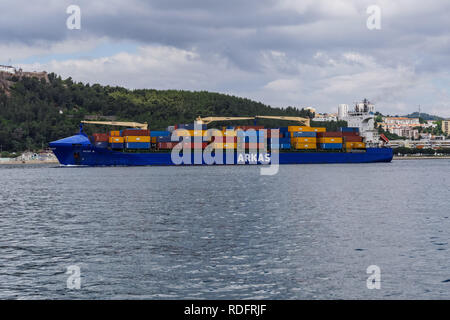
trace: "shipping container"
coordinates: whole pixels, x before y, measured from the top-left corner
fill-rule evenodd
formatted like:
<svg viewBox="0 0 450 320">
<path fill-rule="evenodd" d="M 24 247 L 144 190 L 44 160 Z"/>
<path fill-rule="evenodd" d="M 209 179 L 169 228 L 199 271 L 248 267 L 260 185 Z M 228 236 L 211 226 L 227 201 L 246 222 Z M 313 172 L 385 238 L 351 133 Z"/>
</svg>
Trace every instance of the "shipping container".
<svg viewBox="0 0 450 320">
<path fill-rule="evenodd" d="M 178 142 L 182 140 L 182 139 L 186 139 L 190 140 L 190 137 L 185 137 L 171 136 L 159 136 L 157 137 L 156 138 L 156 142 Z"/>
<path fill-rule="evenodd" d="M 342 132 L 342 135 L 343 137 L 348 136 L 359 136 L 359 132 Z"/>
<path fill-rule="evenodd" d="M 325 132 L 326 130 L 326 128 L 322 127 L 317 127 L 299 126 L 288 126 L 288 131 L 291 132 Z"/>
<path fill-rule="evenodd" d="M 124 144 L 122 143 L 110 143 L 111 148 L 114 149 L 123 149 Z"/>
<path fill-rule="evenodd" d="M 110 138 L 109 136 L 109 143 L 122 143 L 124 142 L 124 138 L 122 137 L 111 136 Z"/>
<path fill-rule="evenodd" d="M 316 132 L 292 132 L 292 137 L 316 137 L 318 133 Z"/>
<path fill-rule="evenodd" d="M 294 145 L 294 149 L 300 150 L 303 149 L 317 149 L 317 144 L 313 143 L 296 143 L 292 145 Z"/>
<path fill-rule="evenodd" d="M 179 129 L 194 130 L 205 130 L 207 129 L 207 125 L 205 124 L 197 124 L 191 123 L 189 124 L 179 124 L 175 126 L 175 129 Z"/>
<path fill-rule="evenodd" d="M 343 127 L 339 129 L 341 130 L 339 131 L 344 132 L 359 132 L 359 128 L 357 127 Z"/>
<path fill-rule="evenodd" d="M 94 144 L 95 147 L 98 148 L 107 148 L 109 146 L 109 142 L 107 141 L 96 141 Z"/>
<path fill-rule="evenodd" d="M 236 143 L 238 142 L 238 138 L 237 137 L 229 136 L 224 136 L 220 137 L 214 136 L 212 140 L 213 142 L 220 143 Z"/>
<path fill-rule="evenodd" d="M 287 138 L 272 138 L 268 139 L 268 142 L 271 144 L 289 144 L 291 143 L 291 139 L 289 137 Z"/>
<path fill-rule="evenodd" d="M 151 137 L 166 136 L 170 136 L 171 134 L 171 132 L 169 131 L 151 131 L 150 134 Z"/>
<path fill-rule="evenodd" d="M 317 133 L 317 137 L 319 138 L 330 137 L 342 137 L 343 135 L 343 133 L 339 131 L 340 132 L 321 132 Z"/>
<path fill-rule="evenodd" d="M 129 149 L 150 149 L 150 142 L 126 142 L 125 145 L 126 148 Z"/>
<path fill-rule="evenodd" d="M 204 149 L 209 144 L 206 142 L 202 142 L 196 143 L 198 142 L 190 143 L 192 142 L 188 142 L 186 143 L 182 143 L 182 147 L 184 148 L 195 149 Z"/>
<path fill-rule="evenodd" d="M 270 144 L 270 149 L 279 149 L 284 150 L 289 149 L 291 148 L 291 144 L 289 143 L 282 143 L 280 144 Z"/>
<path fill-rule="evenodd" d="M 210 144 L 216 149 L 236 149 L 237 145 L 236 143 L 216 143 L 214 142 Z"/>
<path fill-rule="evenodd" d="M 325 137 L 323 138 L 319 138 L 319 143 L 332 144 L 336 144 L 334 143 L 341 144 L 343 143 L 343 138 L 339 137 Z"/>
<path fill-rule="evenodd" d="M 347 142 L 362 142 L 363 140 L 363 138 L 359 136 L 344 136 L 344 141 Z"/>
<path fill-rule="evenodd" d="M 149 130 L 139 129 L 127 129 L 123 130 L 121 135 L 124 136 L 150 136 L 150 132 Z"/>
<path fill-rule="evenodd" d="M 310 143 L 308 144 L 315 143 L 313 144 L 317 143 L 317 138 L 313 137 L 293 137 L 295 138 L 291 138 L 291 142 L 294 143 Z"/>
<path fill-rule="evenodd" d="M 109 138 L 108 134 L 102 133 L 94 133 L 93 136 L 94 142 L 109 142 Z"/>
<path fill-rule="evenodd" d="M 150 143 L 150 136 L 125 136 L 125 142 L 128 143 L 138 142 L 143 143 Z"/>
<path fill-rule="evenodd" d="M 245 131 L 248 130 L 252 129 L 257 130 L 264 129 L 264 126 L 260 125 L 249 125 L 245 126 L 239 126 L 239 128 Z"/>
<path fill-rule="evenodd" d="M 364 149 L 366 147 L 365 143 L 361 142 L 346 142 L 346 149 Z"/>
<path fill-rule="evenodd" d="M 157 144 L 157 148 L 160 149 L 171 149 L 179 143 L 180 142 L 160 142 L 158 143 Z"/>
<path fill-rule="evenodd" d="M 342 143 L 321 143 L 320 146 L 321 149 L 342 149 Z"/>
<path fill-rule="evenodd" d="M 237 136 L 237 131 L 233 130 L 223 130 L 222 133 L 224 136 L 228 136 L 233 137 Z"/>
<path fill-rule="evenodd" d="M 245 149 L 253 149 L 257 150 L 255 149 L 263 150 L 266 146 L 266 144 L 264 143 L 245 143 L 244 146 Z M 239 146 L 240 148 L 240 145 Z"/>
<path fill-rule="evenodd" d="M 246 130 L 248 131 L 238 130 L 234 132 L 236 132 L 238 137 L 245 137 L 243 136 L 251 137 L 255 137 L 257 136 L 262 137 L 266 137 L 267 135 L 267 130 L 263 129 L 259 129 L 261 130 Z"/>
<path fill-rule="evenodd" d="M 121 132 L 118 130 L 114 131 L 110 131 L 109 136 L 112 137 L 119 137 L 121 136 Z"/>
</svg>

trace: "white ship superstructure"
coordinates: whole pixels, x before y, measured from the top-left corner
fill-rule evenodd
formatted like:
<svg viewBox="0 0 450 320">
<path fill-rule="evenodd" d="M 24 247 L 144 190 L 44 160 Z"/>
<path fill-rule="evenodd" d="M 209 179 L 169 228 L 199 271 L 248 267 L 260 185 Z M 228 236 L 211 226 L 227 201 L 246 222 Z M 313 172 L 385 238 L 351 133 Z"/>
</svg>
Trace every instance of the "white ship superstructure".
<svg viewBox="0 0 450 320">
<path fill-rule="evenodd" d="M 355 127 L 359 128 L 360 134 L 364 138 L 367 145 L 374 146 L 378 146 L 380 142 L 380 137 L 378 131 L 375 127 L 375 106 L 366 99 L 361 102 L 356 103 L 353 111 L 349 111 L 349 106 L 346 104 L 340 104 L 338 107 L 338 120 L 342 120 L 347 121 L 349 127 Z"/>
</svg>

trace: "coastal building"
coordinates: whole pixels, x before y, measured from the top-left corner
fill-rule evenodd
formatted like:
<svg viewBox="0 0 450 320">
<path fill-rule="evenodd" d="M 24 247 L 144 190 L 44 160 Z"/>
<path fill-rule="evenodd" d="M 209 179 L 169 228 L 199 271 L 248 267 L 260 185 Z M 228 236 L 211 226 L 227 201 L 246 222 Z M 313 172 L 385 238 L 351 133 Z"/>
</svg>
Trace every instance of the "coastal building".
<svg viewBox="0 0 450 320">
<path fill-rule="evenodd" d="M 333 113 L 330 114 L 326 113 L 316 113 L 315 116 L 316 117 L 311 120 L 321 122 L 333 121 L 337 121 L 337 114 Z"/>
<path fill-rule="evenodd" d="M 419 139 L 419 132 L 418 127 L 424 128 L 429 127 L 433 125 L 432 123 L 420 123 L 419 118 L 397 117 L 383 117 L 383 122 L 379 124 L 384 130 L 397 135 L 411 139 Z"/>
<path fill-rule="evenodd" d="M 450 120 L 445 120 L 443 121 L 442 122 L 442 128 L 443 132 L 447 135 L 450 135 Z"/>
<path fill-rule="evenodd" d="M 12 66 L 0 65 L 0 72 L 4 72 L 14 74 L 16 73 L 16 69 L 13 67 Z"/>
</svg>

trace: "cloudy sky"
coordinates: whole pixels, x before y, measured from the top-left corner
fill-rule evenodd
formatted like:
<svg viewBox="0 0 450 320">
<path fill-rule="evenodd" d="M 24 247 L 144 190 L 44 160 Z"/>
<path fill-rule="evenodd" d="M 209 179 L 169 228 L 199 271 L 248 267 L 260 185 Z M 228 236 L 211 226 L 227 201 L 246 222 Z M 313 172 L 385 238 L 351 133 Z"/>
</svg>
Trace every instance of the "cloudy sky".
<svg viewBox="0 0 450 320">
<path fill-rule="evenodd" d="M 275 106 L 313 106 L 322 112 L 335 112 L 339 103 L 352 103 L 365 97 L 374 102 L 378 111 L 387 114 L 404 114 L 418 110 L 418 104 L 424 112 L 450 117 L 450 18 L 450 0 L 415 1 L 407 0 L 170 0 L 34 0 L 0 0 L 0 64 L 11 64 L 29 71 L 47 70 L 78 81 L 141 88 L 201 90 L 215 91 L 249 98 Z M 81 29 L 69 30 L 66 25 L 68 5 L 79 5 L 81 12 Z M 380 29 L 371 30 L 366 26 L 369 15 L 366 8 L 376 4 L 381 10 Z"/>
</svg>

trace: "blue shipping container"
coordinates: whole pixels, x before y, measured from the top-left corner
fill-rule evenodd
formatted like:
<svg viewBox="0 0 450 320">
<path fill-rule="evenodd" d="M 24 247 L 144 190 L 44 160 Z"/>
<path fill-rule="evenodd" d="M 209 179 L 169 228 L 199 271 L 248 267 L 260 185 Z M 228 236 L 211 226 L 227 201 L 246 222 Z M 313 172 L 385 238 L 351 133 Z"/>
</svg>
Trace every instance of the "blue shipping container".
<svg viewBox="0 0 450 320">
<path fill-rule="evenodd" d="M 342 144 L 340 143 L 324 143 L 320 144 L 320 146 L 322 149 L 342 149 Z"/>
<path fill-rule="evenodd" d="M 126 144 L 126 148 L 129 149 L 150 149 L 150 143 L 144 142 L 129 142 L 127 143 Z"/>
<path fill-rule="evenodd" d="M 293 132 L 293 137 L 316 137 L 317 135 L 317 133 L 315 132 Z"/>
<path fill-rule="evenodd" d="M 173 141 L 171 136 L 158 136 L 157 138 L 156 136 L 156 141 L 159 142 L 177 142 L 181 141 L 182 137 L 177 137 L 175 136 Z M 187 138 L 186 136 L 185 138 Z"/>
<path fill-rule="evenodd" d="M 123 143 L 111 143 L 111 148 L 114 149 L 123 149 Z"/>
<path fill-rule="evenodd" d="M 341 130 L 341 132 L 359 132 L 359 128 L 357 127 L 342 127 Z"/>
<path fill-rule="evenodd" d="M 105 142 L 95 142 L 95 147 L 100 148 L 107 148 L 109 144 L 107 141 Z"/>
<path fill-rule="evenodd" d="M 271 144 L 270 147 L 272 149 L 289 149 L 291 148 L 291 144 L 289 143 L 284 143 L 280 144 Z"/>
<path fill-rule="evenodd" d="M 151 137 L 168 136 L 172 135 L 170 131 L 151 131 L 150 134 Z"/>
<path fill-rule="evenodd" d="M 274 144 L 290 144 L 290 138 L 270 138 L 269 141 L 269 143 Z"/>
</svg>

